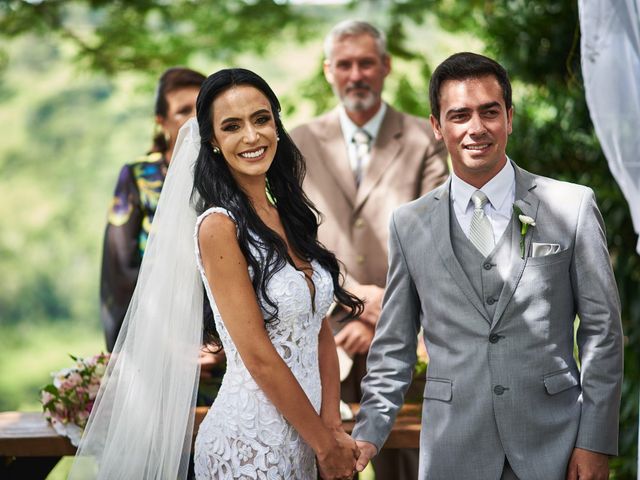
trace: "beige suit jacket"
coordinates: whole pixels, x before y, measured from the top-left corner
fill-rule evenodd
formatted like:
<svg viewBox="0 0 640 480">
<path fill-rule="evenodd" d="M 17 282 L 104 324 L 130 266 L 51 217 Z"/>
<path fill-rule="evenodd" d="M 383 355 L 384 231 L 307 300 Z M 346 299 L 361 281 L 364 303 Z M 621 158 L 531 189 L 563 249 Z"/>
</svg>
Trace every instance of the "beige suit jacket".
<svg viewBox="0 0 640 480">
<path fill-rule="evenodd" d="M 436 141 L 427 120 L 399 112 L 389 105 L 371 152 L 370 162 L 364 174 L 360 187 L 356 188 L 354 176 L 350 166 L 337 108 L 293 130 L 290 135 L 305 157 L 307 169 L 304 190 L 323 216 L 318 239 L 344 263 L 348 278 L 347 285 L 352 281 L 384 287 L 387 273 L 387 260 L 388 226 L 392 211 L 400 205 L 415 199 L 443 183 L 448 175 L 445 145 Z"/>
</svg>

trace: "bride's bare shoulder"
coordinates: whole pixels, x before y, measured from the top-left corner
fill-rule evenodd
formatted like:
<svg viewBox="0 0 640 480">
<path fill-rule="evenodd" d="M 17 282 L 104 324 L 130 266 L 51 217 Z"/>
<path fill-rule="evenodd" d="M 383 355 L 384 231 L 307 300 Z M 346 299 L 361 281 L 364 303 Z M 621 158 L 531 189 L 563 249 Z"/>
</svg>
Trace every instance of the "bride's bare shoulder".
<svg viewBox="0 0 640 480">
<path fill-rule="evenodd" d="M 198 234 L 198 241 L 202 255 L 206 257 L 210 251 L 225 252 L 239 250 L 237 235 L 237 228 L 233 219 L 225 213 L 219 212 L 210 212 L 200 223 Z"/>
</svg>

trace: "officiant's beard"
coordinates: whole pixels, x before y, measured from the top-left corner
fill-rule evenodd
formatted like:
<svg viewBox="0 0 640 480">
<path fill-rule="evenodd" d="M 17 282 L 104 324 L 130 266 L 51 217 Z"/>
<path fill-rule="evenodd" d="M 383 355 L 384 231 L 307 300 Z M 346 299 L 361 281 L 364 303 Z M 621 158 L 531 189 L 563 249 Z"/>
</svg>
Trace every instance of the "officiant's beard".
<svg viewBox="0 0 640 480">
<path fill-rule="evenodd" d="M 345 110 L 353 112 L 360 112 L 369 110 L 376 106 L 380 102 L 380 98 L 371 89 L 367 90 L 365 94 L 360 96 L 347 93 L 343 95 L 334 86 L 333 88 L 334 94 L 340 99 Z"/>
</svg>

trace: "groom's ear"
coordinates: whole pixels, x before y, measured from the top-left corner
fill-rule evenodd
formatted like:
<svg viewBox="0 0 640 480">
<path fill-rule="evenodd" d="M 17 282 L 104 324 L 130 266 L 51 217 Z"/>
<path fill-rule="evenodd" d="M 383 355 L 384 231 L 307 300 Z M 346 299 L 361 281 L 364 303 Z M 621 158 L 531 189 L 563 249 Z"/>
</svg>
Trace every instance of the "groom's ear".
<svg viewBox="0 0 640 480">
<path fill-rule="evenodd" d="M 509 135 L 512 133 L 512 125 L 513 117 L 515 110 L 513 105 L 507 112 L 507 131 Z"/>
<path fill-rule="evenodd" d="M 429 118 L 434 134 L 435 138 L 439 141 L 443 139 L 442 133 L 440 129 L 440 125 L 439 121 L 435 118 L 433 114 L 431 114 Z"/>
</svg>

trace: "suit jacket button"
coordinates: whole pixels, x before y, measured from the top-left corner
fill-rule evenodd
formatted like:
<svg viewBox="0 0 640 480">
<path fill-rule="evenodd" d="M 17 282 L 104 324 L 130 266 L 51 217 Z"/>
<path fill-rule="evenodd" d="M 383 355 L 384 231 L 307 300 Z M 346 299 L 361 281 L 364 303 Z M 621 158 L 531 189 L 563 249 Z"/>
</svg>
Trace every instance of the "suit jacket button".
<svg viewBox="0 0 640 480">
<path fill-rule="evenodd" d="M 489 338 L 490 343 L 494 344 L 499 342 L 500 338 L 500 335 L 493 333 L 495 334 L 491 334 Z"/>
<path fill-rule="evenodd" d="M 499 396 L 503 394 L 506 389 L 501 385 L 496 385 L 493 390 L 495 394 Z"/>
<path fill-rule="evenodd" d="M 359 264 L 363 264 L 365 260 L 365 256 L 363 255 L 358 255 L 356 258 L 357 263 Z"/>
<path fill-rule="evenodd" d="M 483 264 L 483 268 L 486 270 L 490 270 L 492 268 L 492 264 L 488 262 L 487 262 Z"/>
<path fill-rule="evenodd" d="M 357 218 L 354 224 L 356 226 L 354 227 L 360 228 L 364 226 L 364 220 L 361 218 Z"/>
<path fill-rule="evenodd" d="M 487 297 L 486 303 L 489 305 L 494 305 L 492 304 L 496 303 L 496 299 L 493 297 L 489 297 L 488 299 Z"/>
</svg>

